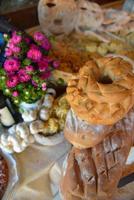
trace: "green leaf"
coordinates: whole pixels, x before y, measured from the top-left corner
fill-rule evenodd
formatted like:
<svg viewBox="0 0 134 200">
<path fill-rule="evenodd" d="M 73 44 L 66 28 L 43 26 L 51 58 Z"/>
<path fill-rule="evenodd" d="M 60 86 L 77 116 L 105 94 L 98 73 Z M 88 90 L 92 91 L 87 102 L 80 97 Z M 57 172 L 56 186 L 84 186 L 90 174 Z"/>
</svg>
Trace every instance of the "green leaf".
<svg viewBox="0 0 134 200">
<path fill-rule="evenodd" d="M 33 62 L 31 60 L 26 58 L 26 59 L 23 60 L 23 65 L 27 66 L 31 64 Z"/>
<path fill-rule="evenodd" d="M 16 86 L 16 89 L 20 91 L 23 90 L 24 86 L 23 84 L 20 84 Z"/>
<path fill-rule="evenodd" d="M 19 36 L 23 35 L 23 32 L 19 31 L 17 31 L 17 35 L 21 35 Z"/>
<path fill-rule="evenodd" d="M 4 69 L 2 68 L 0 68 L 0 75 L 6 75 L 6 73 Z"/>
<path fill-rule="evenodd" d="M 57 83 L 61 85 L 65 85 L 65 81 L 61 78 L 60 77 L 57 81 Z"/>
<path fill-rule="evenodd" d="M 36 75 L 36 76 L 33 77 L 33 79 L 37 84 L 40 83 L 40 77 Z"/>
<path fill-rule="evenodd" d="M 4 38 L 6 42 L 8 42 L 10 38 L 10 36 L 6 34 L 4 34 Z"/>
<path fill-rule="evenodd" d="M 31 90 L 33 87 L 33 85 L 29 84 L 27 84 L 28 89 Z"/>
</svg>

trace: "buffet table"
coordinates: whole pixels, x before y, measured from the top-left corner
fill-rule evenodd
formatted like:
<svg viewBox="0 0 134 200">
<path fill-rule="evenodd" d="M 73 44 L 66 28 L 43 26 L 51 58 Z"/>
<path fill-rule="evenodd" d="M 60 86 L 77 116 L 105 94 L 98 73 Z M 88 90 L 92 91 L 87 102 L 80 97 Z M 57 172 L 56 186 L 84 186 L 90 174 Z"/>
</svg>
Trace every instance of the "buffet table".
<svg viewBox="0 0 134 200">
<path fill-rule="evenodd" d="M 2 199 L 5 200 L 61 200 L 61 197 L 59 193 L 59 187 L 62 170 L 63 162 L 67 156 L 68 153 L 72 147 L 72 145 L 64 139 L 62 142 L 57 145 L 49 146 L 41 145 L 36 143 L 32 144 L 24 151 L 18 154 L 15 152 L 14 157 L 17 163 L 19 180 L 15 186 L 9 199 Z M 134 182 L 131 183 L 119 189 L 114 200 L 134 200 Z M 122 0 L 117 2 L 108 4 L 103 7 L 107 8 L 120 8 L 122 4 Z M 28 34 L 33 35 L 34 31 L 39 31 L 41 30 L 40 26 L 36 26 L 31 28 L 27 30 Z"/>
</svg>

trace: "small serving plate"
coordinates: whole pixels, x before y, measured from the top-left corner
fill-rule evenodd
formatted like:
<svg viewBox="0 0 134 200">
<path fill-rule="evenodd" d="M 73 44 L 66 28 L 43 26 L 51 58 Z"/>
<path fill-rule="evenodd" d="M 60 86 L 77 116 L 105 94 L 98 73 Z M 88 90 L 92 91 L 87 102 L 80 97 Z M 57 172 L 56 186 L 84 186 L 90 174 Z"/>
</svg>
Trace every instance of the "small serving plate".
<svg viewBox="0 0 134 200">
<path fill-rule="evenodd" d="M 2 199 L 3 200 L 8 200 L 13 199 L 14 193 L 15 190 L 18 184 L 19 179 L 18 168 L 18 167 L 15 157 L 11 154 L 4 152 L 6 151 L 0 150 L 0 154 L 4 157 L 7 162 L 9 171 L 9 178 L 7 187 L 4 195 Z"/>
</svg>

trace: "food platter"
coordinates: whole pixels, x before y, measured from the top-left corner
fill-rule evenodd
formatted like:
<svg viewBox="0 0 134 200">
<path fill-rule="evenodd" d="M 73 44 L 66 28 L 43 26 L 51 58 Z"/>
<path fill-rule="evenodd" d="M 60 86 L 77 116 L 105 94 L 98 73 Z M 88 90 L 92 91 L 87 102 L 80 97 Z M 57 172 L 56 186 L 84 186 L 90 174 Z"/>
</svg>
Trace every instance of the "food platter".
<svg viewBox="0 0 134 200">
<path fill-rule="evenodd" d="M 13 156 L 3 151 L 1 151 L 1 154 L 7 162 L 9 171 L 9 178 L 8 183 L 5 194 L 4 195 L 2 198 L 2 200 L 6 200 L 11 199 L 13 198 L 14 194 L 15 191 L 18 186 L 19 180 L 19 167 L 17 162 L 16 164 L 16 160 L 15 156 Z"/>
</svg>

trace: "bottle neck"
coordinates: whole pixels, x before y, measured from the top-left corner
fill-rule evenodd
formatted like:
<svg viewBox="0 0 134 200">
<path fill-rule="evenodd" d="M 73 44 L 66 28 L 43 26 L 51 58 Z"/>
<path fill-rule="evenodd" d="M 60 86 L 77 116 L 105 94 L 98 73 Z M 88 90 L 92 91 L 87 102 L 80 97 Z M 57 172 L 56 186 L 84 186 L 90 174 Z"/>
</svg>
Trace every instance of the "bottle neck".
<svg viewBox="0 0 134 200">
<path fill-rule="evenodd" d="M 2 92 L 0 92 L 0 109 L 4 108 L 5 106 L 6 108 L 6 99 Z"/>
</svg>

